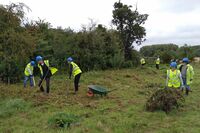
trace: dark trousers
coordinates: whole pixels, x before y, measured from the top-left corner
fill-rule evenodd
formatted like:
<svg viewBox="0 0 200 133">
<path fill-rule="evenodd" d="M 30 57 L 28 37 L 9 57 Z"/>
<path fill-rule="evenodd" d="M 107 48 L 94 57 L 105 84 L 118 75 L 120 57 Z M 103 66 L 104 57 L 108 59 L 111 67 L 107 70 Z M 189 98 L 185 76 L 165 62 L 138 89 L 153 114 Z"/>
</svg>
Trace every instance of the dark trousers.
<svg viewBox="0 0 200 133">
<path fill-rule="evenodd" d="M 159 69 L 159 64 L 156 64 L 156 68 Z"/>
<path fill-rule="evenodd" d="M 81 74 L 81 73 L 77 75 L 76 74 L 74 81 L 75 92 L 76 91 L 78 91 L 78 85 L 80 80 Z"/>
<path fill-rule="evenodd" d="M 46 81 L 46 93 L 49 93 L 50 89 L 50 78 L 47 78 L 43 79 L 42 81 L 42 78 L 39 82 L 38 86 L 39 86 L 41 91 L 44 92 L 44 89 L 42 85 L 42 82 L 44 82 L 44 80 Z"/>
</svg>

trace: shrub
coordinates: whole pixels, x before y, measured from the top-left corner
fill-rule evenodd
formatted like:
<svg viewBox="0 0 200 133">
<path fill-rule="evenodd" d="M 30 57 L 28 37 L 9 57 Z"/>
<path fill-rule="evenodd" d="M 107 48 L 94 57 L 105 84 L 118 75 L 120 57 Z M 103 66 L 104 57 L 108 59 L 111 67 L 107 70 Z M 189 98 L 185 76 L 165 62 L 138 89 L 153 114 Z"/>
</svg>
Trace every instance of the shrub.
<svg viewBox="0 0 200 133">
<path fill-rule="evenodd" d="M 177 109 L 182 106 L 183 106 L 184 101 L 185 101 L 184 97 L 181 92 L 180 90 L 174 89 L 163 89 L 156 91 L 148 100 L 146 104 L 146 110 L 149 111 L 162 110 L 166 112 L 167 113 L 173 110 L 173 109 Z"/>
<path fill-rule="evenodd" d="M 128 68 L 133 67 L 133 62 L 131 61 L 125 61 L 122 66 L 124 68 Z"/>
<path fill-rule="evenodd" d="M 71 124 L 74 124 L 78 122 L 79 120 L 79 118 L 73 114 L 69 114 L 61 112 L 59 113 L 58 113 L 54 115 L 50 118 L 49 118 L 48 122 L 50 126 L 60 128 L 65 128 L 65 127 L 69 128 Z"/>
</svg>

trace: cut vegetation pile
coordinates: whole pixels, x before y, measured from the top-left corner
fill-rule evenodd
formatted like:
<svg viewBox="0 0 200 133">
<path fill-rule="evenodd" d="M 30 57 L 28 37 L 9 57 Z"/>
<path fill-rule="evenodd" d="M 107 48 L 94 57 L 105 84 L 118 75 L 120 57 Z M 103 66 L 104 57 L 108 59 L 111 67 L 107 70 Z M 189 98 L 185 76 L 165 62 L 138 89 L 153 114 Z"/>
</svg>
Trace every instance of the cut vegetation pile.
<svg viewBox="0 0 200 133">
<path fill-rule="evenodd" d="M 148 100 L 146 104 L 146 110 L 151 111 L 162 110 L 166 112 L 167 113 L 173 110 L 173 109 L 177 109 L 182 106 L 183 106 L 184 100 L 185 102 L 184 96 L 183 96 L 181 91 L 180 90 L 172 89 L 161 89 L 157 91 L 148 99 Z"/>
</svg>

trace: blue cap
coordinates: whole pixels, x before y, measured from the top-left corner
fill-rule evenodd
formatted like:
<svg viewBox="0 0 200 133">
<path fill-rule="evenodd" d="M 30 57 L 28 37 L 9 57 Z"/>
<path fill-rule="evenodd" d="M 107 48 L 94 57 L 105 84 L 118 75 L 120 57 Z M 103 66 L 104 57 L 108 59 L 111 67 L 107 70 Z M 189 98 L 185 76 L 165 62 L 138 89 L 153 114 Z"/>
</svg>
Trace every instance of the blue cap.
<svg viewBox="0 0 200 133">
<path fill-rule="evenodd" d="M 187 58 L 183 58 L 182 62 L 183 61 L 185 63 L 189 63 L 189 59 Z"/>
<path fill-rule="evenodd" d="M 31 66 L 35 66 L 35 62 L 33 61 L 31 61 Z"/>
<path fill-rule="evenodd" d="M 36 59 L 37 62 L 42 60 L 42 57 L 41 56 L 37 56 Z"/>
<path fill-rule="evenodd" d="M 72 57 L 68 57 L 67 60 L 68 62 L 72 62 L 73 60 L 73 58 Z"/>
<path fill-rule="evenodd" d="M 170 65 L 170 67 L 175 68 L 177 68 L 177 63 L 175 62 L 171 62 Z"/>
</svg>

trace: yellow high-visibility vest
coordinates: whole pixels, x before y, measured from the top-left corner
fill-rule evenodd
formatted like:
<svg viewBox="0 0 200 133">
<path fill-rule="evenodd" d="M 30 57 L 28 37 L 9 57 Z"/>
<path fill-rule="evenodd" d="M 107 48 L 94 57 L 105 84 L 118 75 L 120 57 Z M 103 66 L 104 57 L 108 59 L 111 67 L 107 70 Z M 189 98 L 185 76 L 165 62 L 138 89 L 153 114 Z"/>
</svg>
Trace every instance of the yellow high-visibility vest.
<svg viewBox="0 0 200 133">
<path fill-rule="evenodd" d="M 145 59 L 143 57 L 140 61 L 141 64 L 145 64 Z"/>
<path fill-rule="evenodd" d="M 28 76 L 33 75 L 33 66 L 31 66 L 31 63 L 28 63 L 24 71 L 25 76 Z"/>
<path fill-rule="evenodd" d="M 159 66 L 160 62 L 160 58 L 157 58 L 156 60 L 156 64 L 158 64 Z"/>
<path fill-rule="evenodd" d="M 181 86 L 181 82 L 180 75 L 180 73 L 181 75 L 180 70 L 176 70 L 172 71 L 171 69 L 169 70 L 167 70 L 168 82 L 167 86 L 170 87 L 179 88 Z"/>
<path fill-rule="evenodd" d="M 57 68 L 51 67 L 49 67 L 49 63 L 49 60 L 44 60 L 44 62 L 47 66 L 48 67 L 50 68 L 48 69 L 50 70 L 52 75 L 56 73 L 58 70 Z M 41 75 L 43 75 L 42 67 L 38 64 L 38 66 L 40 70 Z"/>
<path fill-rule="evenodd" d="M 193 80 L 194 75 L 194 71 L 192 66 L 189 64 L 187 64 L 187 68 L 186 77 L 186 81 L 187 85 L 189 85 L 193 82 L 190 80 Z M 178 67 L 179 71 L 183 65 L 184 64 L 179 64 Z"/>
<path fill-rule="evenodd" d="M 193 82 L 190 80 L 193 80 L 194 72 L 193 67 L 189 64 L 187 64 L 187 70 L 186 77 L 186 81 L 187 85 L 189 85 Z"/>
<path fill-rule="evenodd" d="M 72 72 L 72 73 L 74 77 L 79 74 L 82 73 L 81 69 L 79 67 L 76 63 L 72 62 L 71 63 L 73 68 L 71 69 L 73 69 Z"/>
</svg>

